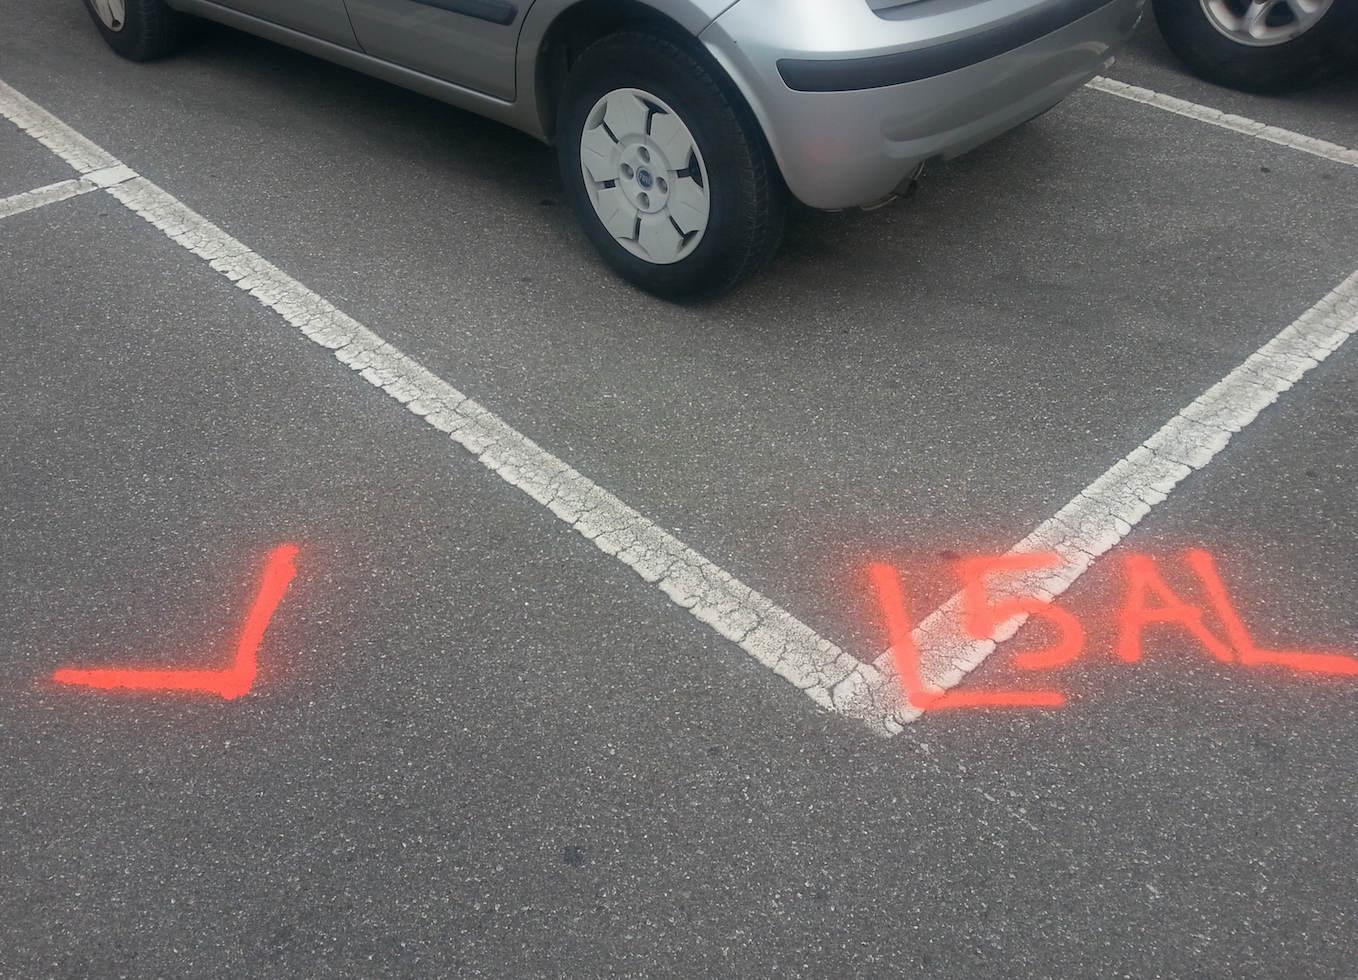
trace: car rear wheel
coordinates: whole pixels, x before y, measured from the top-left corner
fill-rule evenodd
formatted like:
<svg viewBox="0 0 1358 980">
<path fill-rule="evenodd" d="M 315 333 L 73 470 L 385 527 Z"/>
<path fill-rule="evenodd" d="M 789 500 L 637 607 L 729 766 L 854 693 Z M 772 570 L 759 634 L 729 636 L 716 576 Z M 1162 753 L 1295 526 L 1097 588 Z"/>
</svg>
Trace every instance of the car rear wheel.
<svg viewBox="0 0 1358 980">
<path fill-rule="evenodd" d="M 736 90 L 707 58 L 683 39 L 658 32 L 628 31 L 603 38 L 586 49 L 571 68 L 562 96 L 557 137 L 560 168 L 568 199 L 589 238 L 605 261 L 627 281 L 658 296 L 677 301 L 705 299 L 725 293 L 760 270 L 773 255 L 781 238 L 787 195 L 758 124 Z"/>
<path fill-rule="evenodd" d="M 133 61 L 146 61 L 168 55 L 179 46 L 184 33 L 185 15 L 171 8 L 161 0 L 85 0 L 86 6 L 103 38 L 115 52 Z"/>
<path fill-rule="evenodd" d="M 1341 72 L 1358 54 L 1358 3 L 1353 0 L 1153 0 L 1155 14 L 1165 40 L 1173 52 L 1196 74 L 1217 84 L 1261 94 L 1280 94 L 1300 90 Z"/>
</svg>

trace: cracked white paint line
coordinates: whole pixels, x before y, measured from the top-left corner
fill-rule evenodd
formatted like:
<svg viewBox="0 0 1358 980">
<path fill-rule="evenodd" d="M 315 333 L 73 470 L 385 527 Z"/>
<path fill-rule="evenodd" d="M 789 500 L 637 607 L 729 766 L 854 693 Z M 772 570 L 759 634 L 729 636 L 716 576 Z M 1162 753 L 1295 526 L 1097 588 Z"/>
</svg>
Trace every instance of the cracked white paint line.
<svg viewBox="0 0 1358 980">
<path fill-rule="evenodd" d="M 319 344 L 333 350 L 337 358 L 478 457 L 484 465 L 546 507 L 606 553 L 616 557 L 704 623 L 798 687 L 820 706 L 835 709 L 830 692 L 857 671 L 877 672 L 824 638 L 769 600 L 730 575 L 566 464 L 163 190 L 136 173 L 10 87 L 0 81 L 0 112 L 107 192 Z M 885 713 L 877 706 L 862 720 L 885 732 Z"/>
<path fill-rule="evenodd" d="M 1087 83 L 1088 87 L 1242 134 L 1270 142 L 1336 162 L 1358 167 L 1358 151 L 1336 144 L 1265 124 L 1254 120 L 1104 77 L 1098 76 Z"/>
<path fill-rule="evenodd" d="M 101 189 L 99 185 L 84 179 L 72 179 L 51 184 L 25 192 L 0 199 L 0 218 L 8 217 L 87 193 Z"/>
<path fill-rule="evenodd" d="M 859 661 L 641 515 L 163 190 L 131 170 L 1 81 L 0 112 L 107 192 L 319 344 L 333 350 L 337 358 L 478 457 L 485 466 L 547 508 L 606 553 L 617 558 L 700 620 L 793 684 L 821 706 L 860 720 L 882 735 L 894 734 L 921 713 L 905 704 L 889 653 L 869 664 Z M 1010 586 L 1028 595 L 1052 598 L 1062 593 L 1191 472 L 1202 467 L 1246 424 L 1358 329 L 1358 276 L 1357 272 L 1075 498 L 1012 550 L 1057 552 L 1063 562 Z M 915 629 L 924 680 L 941 689 L 954 686 L 995 648 L 997 641 L 967 640 L 959 622 L 960 595 L 952 597 Z M 1022 623 L 1018 617 L 1008 623 L 997 640 L 1007 639 Z"/>
<path fill-rule="evenodd" d="M 1196 400 L 1011 549 L 1011 553 L 1054 552 L 1062 559 L 1058 565 L 1022 576 L 1010 576 L 1006 589 L 992 590 L 997 600 L 1005 595 L 1025 595 L 1050 600 L 1061 594 L 1103 554 L 1114 546 L 1189 474 L 1206 466 L 1231 438 L 1358 330 L 1358 275 L 1357 271 Z M 941 689 L 953 687 L 1021 626 L 1027 616 L 1014 618 L 996 633 L 996 640 L 977 641 L 968 638 L 961 621 L 961 595 L 957 593 L 920 623 L 913 633 L 921 654 L 921 673 L 925 682 Z M 854 676 L 836 696 L 837 703 L 851 703 L 850 687 L 862 681 Z M 890 656 L 884 653 L 874 665 L 885 674 L 890 670 Z"/>
</svg>

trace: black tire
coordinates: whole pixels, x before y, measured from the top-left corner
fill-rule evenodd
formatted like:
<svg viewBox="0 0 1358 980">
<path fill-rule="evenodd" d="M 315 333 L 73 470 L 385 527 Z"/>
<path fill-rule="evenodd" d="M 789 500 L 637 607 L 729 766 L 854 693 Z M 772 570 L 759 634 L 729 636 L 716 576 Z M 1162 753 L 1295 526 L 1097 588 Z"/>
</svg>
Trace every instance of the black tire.
<svg viewBox="0 0 1358 980">
<path fill-rule="evenodd" d="M 558 157 L 566 195 L 585 232 L 606 263 L 631 284 L 662 298 L 681 302 L 715 298 L 762 270 L 781 241 L 788 195 L 758 123 L 737 90 L 703 51 L 683 36 L 638 29 L 607 36 L 584 50 L 570 70 L 562 93 L 557 129 Z M 642 132 L 619 139 L 605 123 L 608 101 L 625 95 L 647 108 Z M 602 129 L 613 142 L 617 181 L 597 180 L 587 174 L 583 161 L 587 136 L 597 141 Z M 650 183 L 640 183 L 649 172 L 639 166 L 633 176 L 621 158 L 625 154 L 683 146 L 686 139 L 693 144 L 684 159 L 671 162 L 662 154 Z M 634 209 L 635 227 L 620 238 L 607 228 L 595 202 L 616 190 L 619 202 Z M 642 218 L 648 222 L 648 241 L 659 241 L 662 217 L 673 226 L 673 241 L 665 239 L 655 261 L 642 245 Z M 643 188 L 670 195 L 663 214 L 638 212 Z M 683 130 L 663 145 L 651 142 L 654 124 L 657 138 Z M 704 217 L 687 207 L 689 199 L 707 209 Z M 614 210 L 615 230 L 627 220 Z"/>
<path fill-rule="evenodd" d="M 1211 2 L 1228 15 L 1243 16 L 1250 0 L 1153 0 L 1154 12 L 1162 34 L 1171 51 L 1195 74 L 1216 84 L 1258 94 L 1284 94 L 1310 87 L 1352 66 L 1358 53 L 1358 3 L 1353 0 L 1333 0 L 1329 9 L 1304 32 L 1289 39 L 1283 36 L 1273 43 L 1248 44 L 1234 39 L 1214 24 L 1214 16 L 1204 5 Z M 1269 20 L 1281 30 L 1300 22 L 1290 0 L 1281 0 L 1268 9 Z"/>
<path fill-rule="evenodd" d="M 85 0 L 85 4 L 97 28 L 108 45 L 122 57 L 139 62 L 163 57 L 173 52 L 181 43 L 187 18 L 161 0 Z"/>
</svg>

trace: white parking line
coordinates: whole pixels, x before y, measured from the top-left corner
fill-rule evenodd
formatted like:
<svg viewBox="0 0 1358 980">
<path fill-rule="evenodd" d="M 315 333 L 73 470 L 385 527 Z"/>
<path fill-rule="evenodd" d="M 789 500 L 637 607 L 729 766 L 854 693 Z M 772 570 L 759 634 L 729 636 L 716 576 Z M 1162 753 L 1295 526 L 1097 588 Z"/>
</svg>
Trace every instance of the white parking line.
<svg viewBox="0 0 1358 980">
<path fill-rule="evenodd" d="M 99 185 L 83 179 L 72 179 L 51 184 L 12 196 L 0 200 L 0 218 L 8 217 L 87 193 L 101 189 Z"/>
<path fill-rule="evenodd" d="M 873 669 L 823 638 L 800 621 L 693 550 L 557 458 L 157 186 L 139 176 L 14 89 L 0 81 L 0 112 L 92 180 L 104 180 L 110 194 L 321 345 L 332 349 L 342 361 L 477 456 L 483 464 L 545 506 L 606 553 L 613 555 L 696 617 L 792 683 L 823 707 L 832 708 L 831 691 L 856 671 Z M 863 719 L 881 728 L 881 712 Z"/>
<path fill-rule="evenodd" d="M 696 617 L 799 688 L 821 706 L 861 720 L 882 735 L 894 734 L 921 713 L 905 703 L 889 653 L 869 664 L 859 661 L 620 501 L 157 186 L 137 174 L 1 81 L 0 112 L 99 186 L 336 356 L 473 454 L 490 469 L 546 507 L 606 553 L 617 558 Z M 1013 552 L 1050 551 L 1062 556 L 1062 564 L 1014 583 L 1015 592 L 1050 599 L 1062 593 L 1190 473 L 1205 466 L 1241 428 L 1358 330 L 1358 271 L 1014 547 Z M 915 631 L 924 680 L 936 688 L 953 687 L 992 652 L 998 641 L 970 641 L 959 623 L 960 594 L 927 617 Z M 1020 627 L 1021 618 L 1008 622 L 999 643 Z"/>
<path fill-rule="evenodd" d="M 1189 474 L 1206 466 L 1232 437 L 1358 330 L 1358 270 L 1115 465 L 1011 549 L 1010 553 L 1056 553 L 1060 564 L 1024 575 L 1009 575 L 1004 588 L 991 589 L 995 602 L 1010 594 L 1050 600 L 1066 591 L 1100 556 L 1112 548 Z M 926 684 L 939 689 L 952 688 L 1022 626 L 1027 616 L 1015 617 L 997 631 L 995 640 L 970 640 L 962 621 L 962 596 L 959 592 L 921 622 L 913 634 L 921 656 L 920 671 Z M 885 674 L 892 666 L 889 652 L 876 659 L 876 667 Z"/>
<path fill-rule="evenodd" d="M 1267 141 L 1339 163 L 1358 167 L 1358 151 L 1325 141 L 1262 123 L 1245 117 L 1232 114 L 1143 88 L 1100 76 L 1087 83 L 1088 87 L 1249 136 Z"/>
</svg>

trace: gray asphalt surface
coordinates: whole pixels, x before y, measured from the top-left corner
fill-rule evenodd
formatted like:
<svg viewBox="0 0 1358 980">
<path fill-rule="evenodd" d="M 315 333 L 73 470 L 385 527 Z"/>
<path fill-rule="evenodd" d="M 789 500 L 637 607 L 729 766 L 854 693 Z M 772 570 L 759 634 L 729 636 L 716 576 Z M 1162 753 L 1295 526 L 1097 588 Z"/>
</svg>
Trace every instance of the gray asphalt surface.
<svg viewBox="0 0 1358 980">
<path fill-rule="evenodd" d="M 1133 666 L 1111 656 L 1120 553 L 1150 552 L 1188 592 L 1177 558 L 1186 546 L 1213 551 L 1260 643 L 1358 653 L 1354 387 L 1358 348 L 1343 347 L 1190 479 L 1062 600 L 1090 629 L 1089 653 L 1050 680 L 1072 698 L 1062 711 L 938 712 L 887 741 L 826 714 L 105 194 L 93 194 L 0 221 L 0 977 L 19 978 L 489 977 L 1349 978 L 1358 973 L 1358 684 L 1221 666 L 1169 631 Z M 886 645 L 864 567 L 883 557 L 905 568 L 920 615 L 954 590 L 948 556 L 1005 550 L 1358 267 L 1358 171 L 1092 91 L 927 176 L 916 199 L 869 214 L 798 212 L 770 271 L 721 303 L 677 308 L 631 290 L 602 269 L 563 206 L 551 149 L 494 124 L 246 35 L 209 26 L 180 57 L 134 66 L 107 52 L 75 0 L 37 8 L 1 0 L 13 27 L 0 42 L 0 77 L 711 559 L 863 658 Z M 269 548 L 298 542 L 298 576 L 268 631 L 257 689 L 243 699 L 74 692 L 45 680 L 63 664 L 208 662 L 229 652 Z M 1283 100 L 1241 96 L 1185 77 L 1147 24 L 1110 76 L 1348 146 L 1358 146 L 1358 77 Z M 0 197 L 70 177 L 70 170 L 7 123 L 0 125 Z M 967 684 L 1033 686 L 997 655 Z"/>
</svg>

